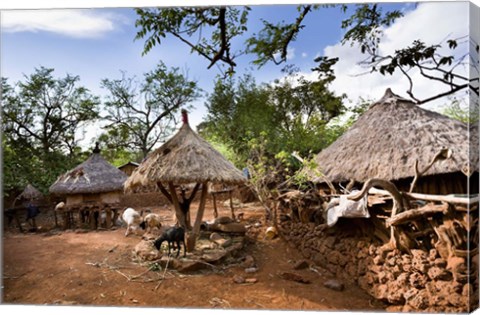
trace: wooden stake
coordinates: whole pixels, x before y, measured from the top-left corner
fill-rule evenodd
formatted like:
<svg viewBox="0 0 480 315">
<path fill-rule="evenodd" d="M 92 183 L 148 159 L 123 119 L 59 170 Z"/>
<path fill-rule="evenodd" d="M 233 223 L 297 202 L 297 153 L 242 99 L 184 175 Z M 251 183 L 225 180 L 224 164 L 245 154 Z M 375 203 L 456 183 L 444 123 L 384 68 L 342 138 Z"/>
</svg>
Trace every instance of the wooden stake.
<svg viewBox="0 0 480 315">
<path fill-rule="evenodd" d="M 192 233 L 189 236 L 187 242 L 187 251 L 191 252 L 195 247 L 196 241 L 197 236 L 198 238 L 201 223 L 202 223 L 204 211 L 205 209 L 206 199 L 208 191 L 208 182 L 203 182 L 202 185 L 202 190 L 200 202 L 196 218 L 194 224 Z"/>
<path fill-rule="evenodd" d="M 179 221 L 180 225 L 186 229 L 187 229 L 186 219 L 184 214 L 181 209 L 176 191 L 173 182 L 169 182 L 168 184 L 169 186 L 170 194 L 174 206 L 177 219 Z"/>
</svg>

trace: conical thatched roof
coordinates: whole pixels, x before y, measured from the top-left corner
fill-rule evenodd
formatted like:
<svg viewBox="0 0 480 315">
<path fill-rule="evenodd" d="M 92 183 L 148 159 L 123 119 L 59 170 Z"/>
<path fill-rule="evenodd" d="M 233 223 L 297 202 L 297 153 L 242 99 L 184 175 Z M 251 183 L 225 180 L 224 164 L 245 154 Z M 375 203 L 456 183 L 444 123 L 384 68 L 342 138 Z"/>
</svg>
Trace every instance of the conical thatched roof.
<svg viewBox="0 0 480 315">
<path fill-rule="evenodd" d="M 100 193 L 123 190 L 123 185 L 128 176 L 125 173 L 112 165 L 108 162 L 100 155 L 100 151 L 97 146 L 90 157 L 84 162 L 73 169 L 61 175 L 53 185 L 49 189 L 50 193 L 62 195 L 81 194 Z"/>
<path fill-rule="evenodd" d="M 129 191 L 138 186 L 144 186 L 160 182 L 165 183 L 172 182 L 175 184 L 183 184 L 203 182 L 234 184 L 241 183 L 245 181 L 241 171 L 239 170 L 208 143 L 194 132 L 190 127 L 186 115 L 184 111 L 184 124 L 173 137 L 159 148 L 149 154 L 149 155 L 132 174 L 125 183 L 125 189 Z"/>
<path fill-rule="evenodd" d="M 20 195 L 18 196 L 17 197 L 18 200 L 36 200 L 40 199 L 44 197 L 42 193 L 36 188 L 33 185 L 29 184 L 28 184 Z"/>
<path fill-rule="evenodd" d="M 469 169 L 469 130 L 466 124 L 431 111 L 423 109 L 409 101 L 394 94 L 388 88 L 382 99 L 375 103 L 354 123 L 350 129 L 332 144 L 317 155 L 315 159 L 321 173 L 332 182 L 347 182 L 352 179 L 358 182 L 364 182 L 371 178 L 379 178 L 389 180 L 396 180 L 415 176 L 415 161 L 418 160 L 419 169 L 425 168 L 442 148 L 449 148 L 452 152 L 452 157 L 435 163 L 425 175 L 443 174 L 457 172 L 471 173 L 478 170 L 478 166 L 474 169 Z M 310 178 L 315 182 L 324 182 L 325 178 L 310 170 Z M 474 165 L 478 165 L 478 154 L 474 159 Z"/>
</svg>

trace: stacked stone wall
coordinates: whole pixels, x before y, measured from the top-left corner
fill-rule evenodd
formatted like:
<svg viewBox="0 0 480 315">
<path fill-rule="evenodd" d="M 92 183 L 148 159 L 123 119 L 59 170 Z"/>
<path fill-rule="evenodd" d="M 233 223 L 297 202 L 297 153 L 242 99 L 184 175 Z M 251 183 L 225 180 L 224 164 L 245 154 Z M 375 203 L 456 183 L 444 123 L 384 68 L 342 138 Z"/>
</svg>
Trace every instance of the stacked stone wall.
<svg viewBox="0 0 480 315">
<path fill-rule="evenodd" d="M 469 259 L 465 257 L 452 257 L 447 260 L 441 258 L 435 249 L 427 251 L 415 249 L 408 253 L 403 253 L 397 250 L 388 251 L 379 243 L 366 236 L 346 236 L 313 224 L 297 223 L 292 221 L 282 222 L 279 228 L 281 236 L 295 247 L 299 249 L 304 256 L 315 264 L 327 270 L 343 281 L 348 284 L 356 284 L 375 298 L 390 304 L 389 310 L 393 311 L 448 312 L 470 312 L 478 307 L 478 254 Z"/>
</svg>

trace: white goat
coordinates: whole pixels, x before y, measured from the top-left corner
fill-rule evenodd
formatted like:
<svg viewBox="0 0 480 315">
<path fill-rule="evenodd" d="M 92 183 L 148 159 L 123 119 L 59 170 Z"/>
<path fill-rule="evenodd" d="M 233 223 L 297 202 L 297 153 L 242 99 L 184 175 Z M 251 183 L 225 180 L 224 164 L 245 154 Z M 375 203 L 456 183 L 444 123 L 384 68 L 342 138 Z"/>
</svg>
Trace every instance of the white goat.
<svg viewBox="0 0 480 315">
<path fill-rule="evenodd" d="M 127 225 L 127 229 L 125 235 L 125 237 L 129 235 L 131 231 L 136 230 L 142 222 L 143 221 L 140 213 L 139 213 L 135 210 L 132 208 L 129 208 L 125 209 L 122 215 L 123 222 L 124 221 Z"/>
<path fill-rule="evenodd" d="M 144 229 L 146 229 L 146 233 L 150 233 L 153 228 L 156 228 L 160 230 L 162 225 L 161 223 L 161 219 L 160 215 L 152 213 L 148 213 L 144 218 L 142 223 L 140 223 L 140 227 Z"/>
</svg>

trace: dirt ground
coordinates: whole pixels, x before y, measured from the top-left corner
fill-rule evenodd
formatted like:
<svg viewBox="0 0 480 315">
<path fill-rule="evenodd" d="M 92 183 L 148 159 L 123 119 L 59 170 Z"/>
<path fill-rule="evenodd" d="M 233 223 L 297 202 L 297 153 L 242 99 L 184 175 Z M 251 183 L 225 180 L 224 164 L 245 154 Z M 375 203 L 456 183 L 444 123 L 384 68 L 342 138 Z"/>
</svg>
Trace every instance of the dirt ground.
<svg viewBox="0 0 480 315">
<path fill-rule="evenodd" d="M 236 213 L 244 212 L 244 221 L 249 225 L 257 225 L 256 231 L 239 255 L 238 259 L 251 254 L 259 270 L 252 274 L 247 274 L 244 267 L 234 261 L 227 264 L 183 275 L 170 269 L 147 271 L 150 265 L 135 260 L 132 251 L 141 238 L 141 233 L 124 237 L 125 227 L 120 227 L 109 230 L 51 230 L 46 232 L 20 233 L 14 228 L 6 228 L 3 235 L 3 282 L 2 303 L 9 305 L 49 305 L 112 306 L 136 306 L 157 308 L 272 310 L 351 311 L 373 312 L 384 311 L 386 306 L 370 297 L 357 286 L 347 285 L 343 291 L 335 291 L 324 286 L 324 282 L 334 277 L 319 267 L 294 270 L 293 265 L 302 259 L 299 253 L 280 238 L 270 240 L 264 238 L 265 227 L 262 208 L 250 203 L 247 207 L 237 208 Z M 150 208 L 165 218 L 165 225 L 173 225 L 173 214 L 168 207 Z M 312 282 L 307 284 L 284 279 L 278 276 L 282 272 L 293 272 Z M 234 276 L 257 279 L 256 283 L 238 284 L 233 281 Z M 211 203 L 207 203 L 204 220 L 213 219 Z M 229 209 L 221 204 L 219 208 L 221 216 L 229 216 Z M 194 220 L 197 204 L 192 204 L 192 218 Z"/>
</svg>

